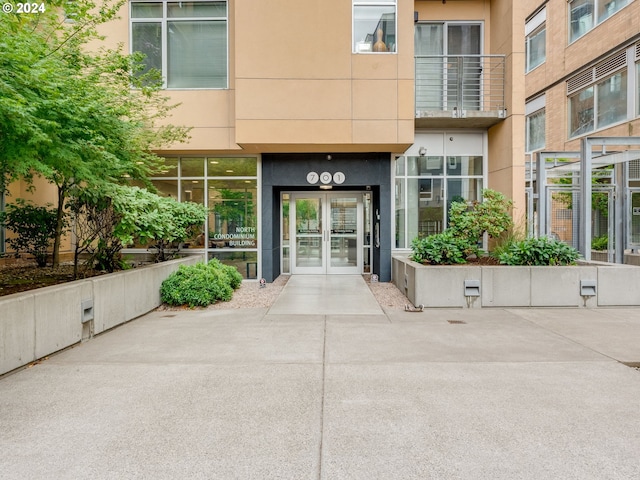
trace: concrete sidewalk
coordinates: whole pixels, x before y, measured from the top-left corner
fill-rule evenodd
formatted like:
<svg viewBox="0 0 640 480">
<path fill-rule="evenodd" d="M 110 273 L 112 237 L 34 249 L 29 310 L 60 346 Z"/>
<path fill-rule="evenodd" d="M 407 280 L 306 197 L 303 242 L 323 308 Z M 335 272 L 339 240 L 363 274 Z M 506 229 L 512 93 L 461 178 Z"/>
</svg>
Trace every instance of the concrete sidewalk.
<svg viewBox="0 0 640 480">
<path fill-rule="evenodd" d="M 640 478 L 640 372 L 619 362 L 640 362 L 640 309 L 440 309 L 414 313 L 380 308 L 360 277 L 292 277 L 271 309 L 157 311 L 0 380 L 0 479 L 193 479 L 625 479 Z"/>
</svg>

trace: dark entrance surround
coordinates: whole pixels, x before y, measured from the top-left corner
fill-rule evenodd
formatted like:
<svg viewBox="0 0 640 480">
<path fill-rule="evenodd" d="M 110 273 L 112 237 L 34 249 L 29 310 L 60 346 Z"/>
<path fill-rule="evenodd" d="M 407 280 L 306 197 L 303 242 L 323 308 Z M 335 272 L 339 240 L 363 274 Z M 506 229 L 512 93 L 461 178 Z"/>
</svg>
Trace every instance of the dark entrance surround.
<svg viewBox="0 0 640 480">
<path fill-rule="evenodd" d="M 338 185 L 331 181 L 332 191 L 348 190 L 353 191 L 363 191 L 370 189 L 373 195 L 374 233 L 376 223 L 379 223 L 379 246 L 373 245 L 373 272 L 379 276 L 380 281 L 391 281 L 391 228 L 393 220 L 391 214 L 391 174 L 390 153 L 323 153 L 321 154 L 262 154 L 262 235 L 261 239 L 262 251 L 262 276 L 269 282 L 273 281 L 280 273 L 281 238 L 280 211 L 280 195 L 282 191 L 320 191 L 320 182 L 312 185 L 306 180 L 309 172 L 334 174 L 341 171 L 344 175 L 344 182 Z M 380 219 L 375 216 L 377 211 Z"/>
</svg>

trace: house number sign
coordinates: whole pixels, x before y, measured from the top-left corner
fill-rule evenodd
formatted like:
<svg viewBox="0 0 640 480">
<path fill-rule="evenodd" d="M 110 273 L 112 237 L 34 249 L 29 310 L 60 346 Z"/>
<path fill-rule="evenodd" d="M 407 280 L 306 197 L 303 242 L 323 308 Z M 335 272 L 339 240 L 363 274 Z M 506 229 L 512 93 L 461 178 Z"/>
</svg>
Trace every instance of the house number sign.
<svg viewBox="0 0 640 480">
<path fill-rule="evenodd" d="M 340 172 L 331 173 L 326 171 L 319 174 L 316 172 L 309 172 L 306 177 L 308 184 L 315 184 L 319 181 L 323 184 L 328 184 L 332 182 L 338 185 L 344 183 L 346 177 L 344 173 Z"/>
</svg>

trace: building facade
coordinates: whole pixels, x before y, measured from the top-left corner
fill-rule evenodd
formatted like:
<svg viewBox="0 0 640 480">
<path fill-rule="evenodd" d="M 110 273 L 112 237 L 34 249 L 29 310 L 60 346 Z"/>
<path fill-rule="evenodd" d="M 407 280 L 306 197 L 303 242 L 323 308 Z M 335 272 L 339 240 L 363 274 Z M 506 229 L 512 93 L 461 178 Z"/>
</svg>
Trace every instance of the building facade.
<svg viewBox="0 0 640 480">
<path fill-rule="evenodd" d="M 567 160 L 576 160 L 575 153 L 581 151 L 581 141 L 587 137 L 640 137 L 640 3 L 636 0 L 549 0 L 545 1 L 528 2 L 525 22 L 526 152 L 533 165 L 536 152 L 559 152 L 557 156 Z M 546 230 L 566 242 L 577 246 L 578 216 L 575 208 L 576 188 L 566 189 L 568 182 L 578 183 L 566 178 L 551 180 L 559 185 L 553 186 L 547 209 Z M 612 232 L 614 189 L 613 170 L 594 171 L 593 214 L 591 220 L 594 238 Z M 631 160 L 628 167 L 628 179 L 619 194 L 625 194 L 624 188 L 640 188 L 640 163 Z M 640 216 L 636 226 L 640 234 Z M 577 170 L 572 177 L 577 179 Z"/>
<path fill-rule="evenodd" d="M 448 206 L 455 200 L 480 201 L 483 187 L 499 190 L 515 201 L 516 215 L 524 213 L 525 130 L 524 91 L 525 54 L 522 33 L 527 2 L 504 0 L 284 0 L 273 1 L 231 0 L 175 2 L 168 0 L 130 0 L 117 19 L 103 28 L 107 45 L 125 44 L 130 51 L 143 51 L 149 66 L 162 70 L 167 94 L 179 105 L 169 122 L 192 127 L 189 141 L 159 152 L 169 167 L 153 180 L 161 194 L 205 204 L 211 212 L 201 234 L 185 246 L 234 265 L 247 278 L 264 278 L 269 282 L 281 274 L 376 273 L 383 282 L 391 278 L 391 254 L 409 251 L 412 238 L 438 232 L 446 227 Z"/>
</svg>

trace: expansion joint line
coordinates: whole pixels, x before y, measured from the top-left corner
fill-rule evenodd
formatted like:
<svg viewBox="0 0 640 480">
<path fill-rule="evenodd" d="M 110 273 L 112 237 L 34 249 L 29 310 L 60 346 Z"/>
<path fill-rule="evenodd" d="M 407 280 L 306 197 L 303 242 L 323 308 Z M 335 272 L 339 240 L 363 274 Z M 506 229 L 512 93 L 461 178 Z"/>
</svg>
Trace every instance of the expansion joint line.
<svg viewBox="0 0 640 480">
<path fill-rule="evenodd" d="M 327 331 L 327 316 L 323 315 L 323 341 L 322 364 L 321 389 L 320 396 L 321 394 L 320 403 L 320 433 L 318 473 L 318 479 L 322 480 L 323 445 L 324 435 L 324 416 L 325 394 L 326 365 Z"/>
</svg>

